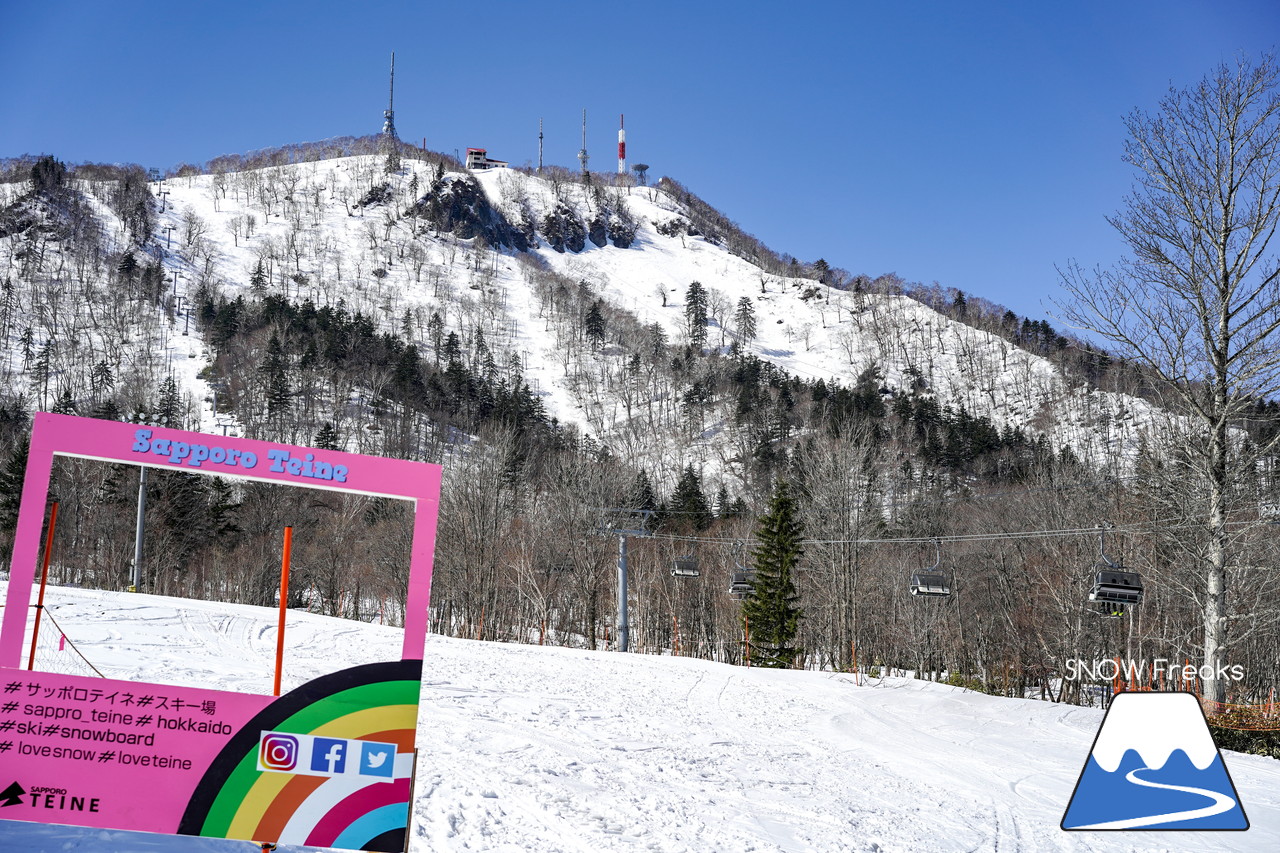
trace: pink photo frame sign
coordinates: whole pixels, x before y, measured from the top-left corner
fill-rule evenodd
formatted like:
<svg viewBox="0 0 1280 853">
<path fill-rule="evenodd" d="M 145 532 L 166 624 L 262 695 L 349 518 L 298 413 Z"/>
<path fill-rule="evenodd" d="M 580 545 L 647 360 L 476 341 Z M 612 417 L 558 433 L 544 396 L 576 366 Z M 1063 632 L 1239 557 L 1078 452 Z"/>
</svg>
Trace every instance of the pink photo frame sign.
<svg viewBox="0 0 1280 853">
<path fill-rule="evenodd" d="M 86 826 L 376 850 L 403 850 L 408 824 L 418 705 L 442 471 L 437 465 L 131 424 L 41 413 L 34 419 L 0 638 L 0 803 L 0 818 Z M 53 456 L 59 455 L 412 500 L 415 510 L 401 660 L 355 667 L 313 680 L 280 697 L 28 671 L 22 668 L 24 633 L 33 598 Z"/>
</svg>

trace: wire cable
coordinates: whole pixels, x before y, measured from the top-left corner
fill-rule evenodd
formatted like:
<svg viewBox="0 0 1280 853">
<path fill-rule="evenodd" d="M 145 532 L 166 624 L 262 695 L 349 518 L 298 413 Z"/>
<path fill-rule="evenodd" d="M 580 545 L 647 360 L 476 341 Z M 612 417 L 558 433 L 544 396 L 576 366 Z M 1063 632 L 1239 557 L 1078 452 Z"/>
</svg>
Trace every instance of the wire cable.
<svg viewBox="0 0 1280 853">
<path fill-rule="evenodd" d="M 947 543 L 966 543 L 996 541 L 1008 541 L 1065 536 L 1098 535 L 1101 528 L 1095 525 L 1086 527 L 929 536 L 895 537 L 840 539 L 801 539 L 799 545 L 908 544 L 928 544 L 936 541 Z M 1195 527 L 1194 520 L 1188 517 L 1178 517 L 1117 526 L 1109 529 L 1113 532 L 1135 534 L 1159 529 L 1174 530 Z M 647 534 L 644 538 L 680 542 L 692 542 L 704 544 L 735 544 L 743 541 L 742 537 L 718 537 L 654 532 Z M 1249 522 L 1234 522 L 1242 526 Z"/>
</svg>

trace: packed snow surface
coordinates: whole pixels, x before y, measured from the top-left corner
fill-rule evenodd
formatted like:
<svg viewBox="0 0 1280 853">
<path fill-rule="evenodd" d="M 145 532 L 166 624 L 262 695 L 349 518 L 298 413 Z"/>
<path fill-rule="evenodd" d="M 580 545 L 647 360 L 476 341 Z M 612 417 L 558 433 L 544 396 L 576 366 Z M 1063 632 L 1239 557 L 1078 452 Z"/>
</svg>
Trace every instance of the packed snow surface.
<svg viewBox="0 0 1280 853">
<path fill-rule="evenodd" d="M 895 677 L 857 683 L 851 674 L 751 669 L 683 658 L 471 641 L 433 636 L 427 641 L 418 735 L 421 752 L 412 827 L 412 851 L 653 851 L 659 853 L 722 851 L 1244 851 L 1280 850 L 1280 761 L 1227 752 L 1225 760 L 1252 826 L 1247 832 L 1063 832 L 1058 826 L 1103 717 L 1101 710 L 981 695 L 937 684 Z M 261 608 L 53 587 L 45 601 L 67 635 L 110 677 L 267 692 L 275 646 L 276 612 Z M 298 612 L 288 618 L 287 686 L 354 664 L 399 656 L 400 631 Z M 256 844 L 62 827 L 0 820 L 0 851 L 248 851 Z"/>
</svg>

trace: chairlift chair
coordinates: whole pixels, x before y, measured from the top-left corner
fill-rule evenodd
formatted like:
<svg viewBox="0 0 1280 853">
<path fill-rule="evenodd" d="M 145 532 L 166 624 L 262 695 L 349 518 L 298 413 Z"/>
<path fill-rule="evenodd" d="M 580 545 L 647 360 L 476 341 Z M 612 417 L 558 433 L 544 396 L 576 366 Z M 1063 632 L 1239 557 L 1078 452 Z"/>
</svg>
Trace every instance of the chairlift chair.
<svg viewBox="0 0 1280 853">
<path fill-rule="evenodd" d="M 1099 564 L 1088 598 L 1091 602 L 1126 605 L 1140 603 L 1143 595 L 1143 586 L 1138 572 L 1122 571 L 1120 566 Z"/>
<path fill-rule="evenodd" d="M 752 593 L 754 585 L 755 571 L 743 564 L 745 549 L 745 543 L 739 542 L 734 545 L 734 566 L 732 571 L 729 592 L 732 598 L 741 599 L 747 597 Z"/>
<path fill-rule="evenodd" d="M 945 597 L 951 595 L 951 587 L 950 580 L 947 574 L 940 571 L 940 540 L 934 539 L 936 559 L 934 565 L 911 575 L 910 592 L 913 596 L 936 597 Z"/>
<path fill-rule="evenodd" d="M 1105 528 L 1099 528 L 1099 558 L 1093 566 L 1095 572 L 1093 584 L 1088 594 L 1088 601 L 1100 605 L 1095 612 L 1108 617 L 1118 617 L 1124 615 L 1126 606 L 1141 604 L 1144 590 L 1139 573 L 1125 570 L 1121 562 L 1114 562 L 1105 554 Z"/>
<path fill-rule="evenodd" d="M 700 573 L 698 562 L 694 556 L 690 555 L 675 558 L 672 564 L 671 573 L 672 577 L 699 577 Z"/>
<path fill-rule="evenodd" d="M 567 557 L 562 556 L 551 561 L 548 566 L 547 570 L 549 574 L 559 574 L 572 573 L 574 570 L 573 562 Z"/>
<path fill-rule="evenodd" d="M 910 594 L 918 596 L 926 596 L 945 597 L 951 594 L 950 584 L 947 575 L 939 572 L 918 572 L 911 575 Z"/>
</svg>

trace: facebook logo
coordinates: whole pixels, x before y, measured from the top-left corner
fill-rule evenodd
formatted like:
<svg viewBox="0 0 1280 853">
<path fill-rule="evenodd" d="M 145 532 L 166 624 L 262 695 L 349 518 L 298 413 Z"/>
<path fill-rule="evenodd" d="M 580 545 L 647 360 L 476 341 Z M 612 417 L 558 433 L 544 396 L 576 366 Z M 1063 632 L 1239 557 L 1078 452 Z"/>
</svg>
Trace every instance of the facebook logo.
<svg viewBox="0 0 1280 853">
<path fill-rule="evenodd" d="M 388 780 L 394 776 L 395 751 L 395 744 L 364 742 L 359 768 L 359 775 L 386 777 Z"/>
<path fill-rule="evenodd" d="M 341 774 L 345 772 L 345 767 L 348 744 L 347 740 L 319 737 L 314 737 L 312 744 L 310 769 L 316 772 L 334 774 Z"/>
</svg>

